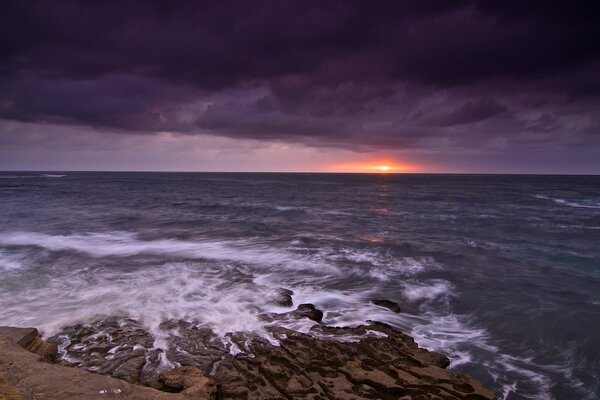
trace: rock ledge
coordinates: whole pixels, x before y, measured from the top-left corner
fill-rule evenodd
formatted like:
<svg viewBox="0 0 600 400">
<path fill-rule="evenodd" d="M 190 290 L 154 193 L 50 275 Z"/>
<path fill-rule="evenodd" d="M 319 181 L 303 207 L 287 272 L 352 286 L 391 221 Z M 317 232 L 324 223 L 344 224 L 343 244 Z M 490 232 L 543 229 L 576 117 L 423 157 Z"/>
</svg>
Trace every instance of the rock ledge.
<svg viewBox="0 0 600 400">
<path fill-rule="evenodd" d="M 156 349 L 151 335 L 135 320 L 112 317 L 87 325 L 79 325 L 67 328 L 54 338 L 60 345 L 62 357 L 58 362 L 64 366 L 50 364 L 37 355 L 24 350 L 18 343 L 27 333 L 27 344 L 40 336 L 24 330 L 2 337 L 4 331 L 0 329 L 0 399 L 104 399 L 109 398 L 132 399 L 326 399 L 424 399 L 449 399 L 490 400 L 496 398 L 471 377 L 448 370 L 449 359 L 443 355 L 419 348 L 411 337 L 383 323 L 375 322 L 353 328 L 326 326 L 316 322 L 309 333 L 302 333 L 278 326 L 266 326 L 272 337 L 279 341 L 278 345 L 256 334 L 241 332 L 226 335 L 225 341 L 200 324 L 183 321 L 166 321 L 160 328 L 169 333 L 167 348 Z M 306 306 L 288 313 L 289 318 L 311 318 L 316 308 Z M 160 370 L 160 359 L 167 359 L 178 367 L 169 371 Z M 282 315 L 277 313 L 266 321 Z M 180 393 L 167 393 L 158 389 Z"/>
</svg>

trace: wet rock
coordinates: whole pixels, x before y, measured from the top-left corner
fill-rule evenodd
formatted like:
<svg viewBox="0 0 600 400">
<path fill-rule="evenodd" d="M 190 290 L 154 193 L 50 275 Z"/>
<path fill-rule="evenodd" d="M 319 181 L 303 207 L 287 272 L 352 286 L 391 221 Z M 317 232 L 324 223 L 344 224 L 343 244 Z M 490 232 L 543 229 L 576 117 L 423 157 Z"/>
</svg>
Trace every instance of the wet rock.
<svg viewBox="0 0 600 400">
<path fill-rule="evenodd" d="M 25 349 L 41 356 L 45 359 L 49 361 L 53 361 L 57 358 L 58 354 L 58 346 L 54 343 L 43 341 L 38 335 L 29 345 L 25 347 Z"/>
<path fill-rule="evenodd" d="M 36 328 L 22 328 L 1 326 L 0 329 L 0 335 L 9 338 L 26 350 L 39 355 L 48 361 L 54 361 L 58 354 L 58 346 L 54 343 L 43 341 Z"/>
<path fill-rule="evenodd" d="M 378 306 L 386 308 L 396 313 L 400 313 L 401 311 L 401 307 L 395 302 L 389 300 L 383 299 L 376 299 L 371 301 L 374 304 Z"/>
<path fill-rule="evenodd" d="M 208 374 L 212 369 L 215 362 L 221 359 L 225 354 L 229 354 L 229 349 L 217 335 L 209 328 L 198 326 L 192 323 L 184 321 L 169 321 L 170 329 L 176 332 L 169 337 L 169 347 L 167 350 L 166 355 L 171 362 L 175 362 L 183 366 L 194 366 L 198 367 Z"/>
<path fill-rule="evenodd" d="M 283 307 L 293 307 L 293 301 L 292 296 L 294 292 L 290 290 L 282 288 L 278 288 L 269 300 L 270 303 Z"/>
<path fill-rule="evenodd" d="M 247 398 L 252 399 L 274 398 L 306 399 L 396 399 L 404 396 L 415 399 L 494 399 L 493 395 L 472 378 L 441 368 L 433 363 L 438 362 L 445 356 L 419 348 L 411 337 L 400 332 L 385 324 L 375 323 L 354 328 L 343 328 L 315 325 L 309 335 L 278 327 L 270 328 L 274 337 L 284 338 L 277 347 L 265 339 L 242 333 L 232 335 L 231 340 L 246 351 L 233 357 L 225 357 L 214 377 L 219 386 L 219 396 L 223 399 Z"/>
<path fill-rule="evenodd" d="M 291 312 L 292 315 L 297 318 L 307 318 L 317 322 L 321 322 L 323 317 L 323 312 L 317 309 L 313 304 L 308 303 L 306 304 L 300 304 L 295 311 Z"/>
<path fill-rule="evenodd" d="M 150 334 L 146 331 L 135 321 L 130 319 L 107 318 L 91 324 L 80 324 L 64 329 L 56 335 L 49 339 L 59 345 L 61 350 L 61 358 L 58 362 L 63 365 L 80 367 L 90 371 L 113 376 L 134 383 L 153 380 L 145 376 L 147 360 L 158 360 L 158 350 L 153 348 L 154 340 Z M 148 374 L 153 376 L 153 370 Z"/>
<path fill-rule="evenodd" d="M 183 393 L 194 394 L 201 396 L 203 398 L 211 399 L 215 398 L 216 392 L 216 384 L 212 379 L 205 377 L 202 371 L 195 367 L 191 367 L 181 367 L 165 372 L 160 375 L 160 379 L 166 386 L 177 389 L 183 389 Z"/>
<path fill-rule="evenodd" d="M 441 368 L 446 368 L 450 366 L 450 361 L 448 357 L 440 353 L 434 352 L 430 352 L 429 355 L 430 355 L 430 359 L 429 361 L 431 364 Z"/>
<path fill-rule="evenodd" d="M 143 368 L 146 363 L 146 360 L 144 356 L 132 356 L 132 358 L 127 358 L 130 355 L 127 355 L 126 360 L 111 371 L 110 375 L 116 378 L 122 379 L 129 382 L 135 383 L 139 381 L 142 373 Z"/>
<path fill-rule="evenodd" d="M 423 399 L 448 399 L 491 400 L 494 396 L 472 378 L 446 369 L 450 361 L 444 355 L 419 348 L 413 338 L 386 324 L 373 321 L 357 327 L 332 327 L 315 323 L 307 334 L 284 328 L 288 322 L 293 324 L 295 318 L 309 318 L 321 321 L 322 313 L 311 304 L 302 304 L 293 312 L 265 315 L 270 338 L 250 332 L 234 332 L 219 338 L 212 330 L 198 323 L 182 321 L 166 321 L 162 326 L 161 342 L 165 347 L 163 352 L 145 342 L 147 333 L 135 321 L 123 322 L 116 324 L 99 322 L 97 326 L 82 326 L 70 330 L 76 343 L 66 346 L 65 356 L 71 356 L 77 364 L 93 371 L 114 376 L 137 377 L 139 383 L 204 398 L 235 399 L 398 399 L 402 398 Z M 160 359 L 165 358 L 182 366 L 171 371 L 160 370 Z M 132 347 L 130 341 L 146 343 L 146 347 Z"/>
</svg>

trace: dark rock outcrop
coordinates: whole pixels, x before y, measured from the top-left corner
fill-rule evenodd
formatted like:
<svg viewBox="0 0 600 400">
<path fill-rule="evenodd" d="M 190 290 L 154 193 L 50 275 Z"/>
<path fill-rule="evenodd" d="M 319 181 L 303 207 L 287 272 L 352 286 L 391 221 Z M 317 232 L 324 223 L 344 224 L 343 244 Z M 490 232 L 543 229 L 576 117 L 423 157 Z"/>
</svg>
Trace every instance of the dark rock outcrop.
<svg viewBox="0 0 600 400">
<path fill-rule="evenodd" d="M 113 317 L 65 328 L 50 340 L 56 343 L 44 343 L 35 328 L 0 328 L 0 398 L 14 400 L 33 399 L 41 393 L 45 399 L 104 399 L 109 398 L 132 399 L 289 399 L 368 399 L 489 400 L 495 397 L 471 377 L 448 370 L 449 360 L 446 356 L 419 348 L 412 338 L 388 325 L 373 321 L 357 327 L 332 327 L 321 324 L 323 313 L 311 304 L 301 304 L 296 310 L 279 314 L 263 314 L 265 328 L 269 335 L 247 332 L 231 333 L 219 338 L 210 328 L 187 321 L 165 321 L 160 326 L 160 348 L 156 347 L 155 339 L 136 320 Z M 317 322 L 307 334 L 286 328 L 287 322 L 307 318 Z M 57 343 L 60 349 L 59 366 L 46 362 L 55 356 Z M 383 299 L 378 305 L 394 310 L 397 304 Z"/>
<path fill-rule="evenodd" d="M 411 337 L 385 324 L 375 322 L 357 327 L 331 327 L 316 323 L 308 333 L 302 333 L 279 326 L 267 326 L 268 332 L 279 342 L 276 346 L 272 341 L 253 333 L 239 332 L 220 338 L 208 328 L 184 321 L 169 321 L 160 326 L 168 333 L 165 350 L 153 349 L 146 332 L 133 320 L 109 319 L 87 326 L 79 326 L 63 336 L 63 340 L 73 339 L 75 343 L 62 343 L 65 353 L 61 363 L 77 366 L 115 376 L 130 363 L 135 364 L 128 376 L 130 381 L 148 384 L 167 390 L 182 390 L 181 394 L 199 393 L 203 398 L 215 395 L 220 399 L 457 399 L 477 400 L 494 399 L 493 395 L 472 378 L 446 369 L 450 361 L 445 356 L 419 348 Z M 171 371 L 159 371 L 159 357 L 165 357 L 171 362 L 182 366 Z M 288 313 L 271 315 L 269 321 L 284 318 L 307 318 L 304 314 L 295 310 Z M 312 311 L 314 306 L 300 309 Z M 146 363 L 139 367 L 142 358 Z"/>
<path fill-rule="evenodd" d="M 278 288 L 275 292 L 270 298 L 270 302 L 276 305 L 283 307 L 293 307 L 293 300 L 292 296 L 294 292 L 288 289 L 282 288 Z"/>
<path fill-rule="evenodd" d="M 153 360 L 158 363 L 160 351 L 153 348 L 154 340 L 148 332 L 139 326 L 136 321 L 129 319 L 122 319 L 111 317 L 92 325 L 79 324 L 65 329 L 57 335 L 48 339 L 60 345 L 63 355 L 60 364 L 67 366 L 82 367 L 90 371 L 115 377 L 133 383 L 142 383 L 152 386 L 159 387 L 153 368 L 143 368 L 148 364 L 148 360 Z"/>
<path fill-rule="evenodd" d="M 371 301 L 374 304 L 378 306 L 386 308 L 396 313 L 400 313 L 401 311 L 401 307 L 395 302 L 389 300 L 383 299 L 376 299 Z"/>
<path fill-rule="evenodd" d="M 298 318 L 307 318 L 320 323 L 323 317 L 323 311 L 319 310 L 312 304 L 308 303 L 309 304 L 300 304 L 295 311 L 293 311 L 290 313 L 293 317 Z"/>
</svg>

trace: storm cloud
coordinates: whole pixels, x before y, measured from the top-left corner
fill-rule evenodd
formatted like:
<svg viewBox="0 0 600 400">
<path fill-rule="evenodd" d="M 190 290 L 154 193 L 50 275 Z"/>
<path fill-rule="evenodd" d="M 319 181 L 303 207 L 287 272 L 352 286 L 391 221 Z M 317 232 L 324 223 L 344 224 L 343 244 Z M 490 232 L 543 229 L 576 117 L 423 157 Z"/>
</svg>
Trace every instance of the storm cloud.
<svg viewBox="0 0 600 400">
<path fill-rule="evenodd" d="M 582 149 L 591 159 L 600 154 L 600 16 L 594 2 L 523 2 L 447 1 L 443 2 L 363 1 L 180 1 L 176 2 L 120 1 L 0 1 L 0 135 L 16 123 L 77 127 L 124 135 L 209 135 L 243 139 L 278 141 L 317 148 L 333 148 L 363 152 L 389 151 L 421 153 L 453 153 L 449 157 L 490 151 L 509 162 L 511 152 L 531 151 L 543 160 L 566 149 Z"/>
</svg>

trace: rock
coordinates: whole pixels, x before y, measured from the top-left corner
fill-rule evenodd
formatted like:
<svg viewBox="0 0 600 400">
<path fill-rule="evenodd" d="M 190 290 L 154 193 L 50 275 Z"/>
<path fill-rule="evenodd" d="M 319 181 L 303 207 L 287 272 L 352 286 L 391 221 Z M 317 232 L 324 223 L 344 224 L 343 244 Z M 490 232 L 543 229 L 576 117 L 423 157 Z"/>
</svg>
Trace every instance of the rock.
<svg viewBox="0 0 600 400">
<path fill-rule="evenodd" d="M 323 317 L 323 312 L 315 308 L 314 304 L 307 303 L 309 304 L 300 304 L 295 311 L 291 312 L 292 315 L 297 318 L 307 318 L 320 323 Z"/>
<path fill-rule="evenodd" d="M 183 321 L 179 321 L 175 323 L 179 335 L 169 337 L 170 345 L 166 354 L 169 360 L 184 366 L 192 365 L 198 367 L 204 371 L 210 372 L 215 362 L 223 357 L 224 355 L 229 354 L 229 349 L 223 342 L 211 329 L 203 327 L 198 327 L 191 323 Z M 185 352 L 177 351 L 177 349 L 185 349 Z"/>
<path fill-rule="evenodd" d="M 290 290 L 282 288 L 276 290 L 274 295 L 270 298 L 269 302 L 276 305 L 283 307 L 293 307 L 293 301 L 292 296 L 294 292 Z"/>
<path fill-rule="evenodd" d="M 434 352 L 429 352 L 430 358 L 430 362 L 431 364 L 441 368 L 446 368 L 450 366 L 450 361 L 448 357 L 442 354 Z"/>
<path fill-rule="evenodd" d="M 143 368 L 146 363 L 146 358 L 142 355 L 143 356 L 133 356 L 121 364 L 112 371 L 111 371 L 110 375 L 116 378 L 122 379 L 129 382 L 135 383 L 139 381 L 142 373 Z"/>
<path fill-rule="evenodd" d="M 58 348 L 56 344 L 48 342 L 42 340 L 37 329 L 35 328 L 23 328 L 0 326 L 0 335 L 8 338 L 13 341 L 26 350 L 39 355 L 48 361 L 54 361 L 58 354 Z"/>
<path fill-rule="evenodd" d="M 400 313 L 401 309 L 399 305 L 395 302 L 389 300 L 383 299 L 378 299 L 370 301 L 374 304 L 381 307 L 387 308 L 392 311 L 396 313 Z"/>
<path fill-rule="evenodd" d="M 24 348 L 33 341 L 39 336 L 39 331 L 35 328 L 25 328 L 4 326 L 0 326 L 0 335 L 4 336 L 9 338 L 15 342 L 20 346 Z"/>
<path fill-rule="evenodd" d="M 49 340 L 59 343 L 64 348 L 65 356 L 58 362 L 63 365 L 81 367 L 90 371 L 110 375 L 134 383 L 145 381 L 144 368 L 147 359 L 158 359 L 157 350 L 153 348 L 154 341 L 151 335 L 147 332 L 134 320 L 113 317 L 97 321 L 89 325 L 80 324 L 64 329 Z"/>
<path fill-rule="evenodd" d="M 303 304 L 292 312 L 265 315 L 265 328 L 278 343 L 252 332 L 234 332 L 220 338 L 210 329 L 197 322 L 168 320 L 159 326 L 165 334 L 160 338 L 165 351 L 155 349 L 148 333 L 134 320 L 113 321 L 109 319 L 89 325 L 66 328 L 63 333 L 71 342 L 64 342 L 67 356 L 75 359 L 76 364 L 95 372 L 115 376 L 137 378 L 137 382 L 170 391 L 182 390 L 179 394 L 207 398 L 215 397 L 224 400 L 251 399 L 394 399 L 405 398 L 437 400 L 491 400 L 495 397 L 471 377 L 445 369 L 450 364 L 447 356 L 419 348 L 413 338 L 386 324 L 373 321 L 359 327 L 332 327 L 315 323 L 307 334 L 285 328 L 288 322 L 293 325 L 296 318 L 322 319 L 322 313 L 311 304 Z M 161 356 L 182 366 L 170 371 L 160 371 Z"/>
<path fill-rule="evenodd" d="M 486 400 L 494 399 L 493 395 L 472 378 L 441 368 L 433 363 L 446 358 L 442 355 L 419 348 L 412 338 L 381 322 L 354 328 L 343 328 L 314 325 L 309 335 L 276 326 L 270 330 L 275 337 L 286 338 L 280 341 L 280 346 L 274 346 L 265 339 L 242 333 L 233 334 L 230 339 L 246 352 L 233 357 L 225 357 L 213 378 L 219 386 L 219 399 L 245 398 L 250 399 L 276 398 L 299 399 L 392 399 L 403 397 L 417 399 L 453 399 Z"/>
<path fill-rule="evenodd" d="M 161 374 L 160 379 L 167 386 L 178 389 L 183 389 L 183 393 L 194 394 L 201 396 L 204 398 L 211 399 L 215 398 L 216 392 L 216 384 L 212 379 L 205 377 L 202 371 L 195 367 L 186 366 L 188 367 L 180 367 Z"/>
<path fill-rule="evenodd" d="M 4 374 L 0 373 L 0 399 L 7 400 L 25 400 L 25 394 L 23 391 L 16 388 L 8 383 L 7 384 L 6 378 Z"/>
<path fill-rule="evenodd" d="M 165 393 L 152 388 L 135 385 L 110 377 L 92 373 L 76 368 L 71 368 L 42 361 L 39 356 L 27 351 L 10 338 L 0 335 L 0 399 L 13 400 L 33 400 L 37 399 L 54 400 L 103 400 L 117 398 L 123 400 L 182 400 L 203 399 L 199 396 L 182 393 Z"/>
<path fill-rule="evenodd" d="M 58 354 L 58 348 L 55 343 L 47 342 L 43 341 L 39 335 L 27 346 L 26 345 L 25 349 L 41 356 L 49 361 L 53 361 L 57 358 Z"/>
</svg>

